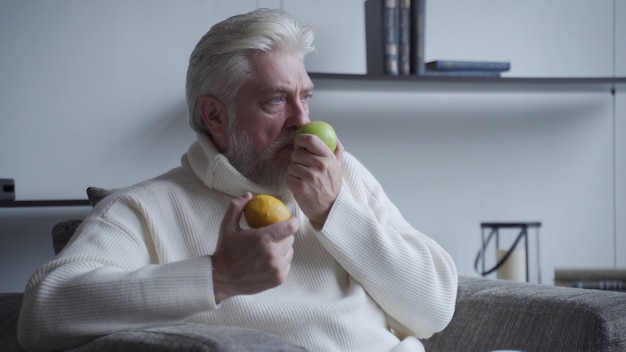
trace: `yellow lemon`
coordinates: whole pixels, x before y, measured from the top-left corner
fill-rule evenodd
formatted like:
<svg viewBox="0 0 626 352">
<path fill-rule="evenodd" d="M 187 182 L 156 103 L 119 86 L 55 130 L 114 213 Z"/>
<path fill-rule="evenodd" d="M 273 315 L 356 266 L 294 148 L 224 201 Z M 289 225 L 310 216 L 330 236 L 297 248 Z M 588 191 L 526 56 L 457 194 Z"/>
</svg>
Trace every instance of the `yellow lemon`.
<svg viewBox="0 0 626 352">
<path fill-rule="evenodd" d="M 291 213 L 285 204 L 280 200 L 270 195 L 264 194 L 260 194 L 253 197 L 247 204 L 244 210 L 244 214 L 249 225 L 254 228 L 262 227 L 281 221 L 287 220 L 291 217 Z"/>
<path fill-rule="evenodd" d="M 313 134 L 318 136 L 333 152 L 336 150 L 337 142 L 337 137 L 336 133 L 334 129 L 329 123 L 322 121 L 312 121 L 302 126 L 297 130 L 295 135 L 296 137 L 302 134 Z"/>
</svg>

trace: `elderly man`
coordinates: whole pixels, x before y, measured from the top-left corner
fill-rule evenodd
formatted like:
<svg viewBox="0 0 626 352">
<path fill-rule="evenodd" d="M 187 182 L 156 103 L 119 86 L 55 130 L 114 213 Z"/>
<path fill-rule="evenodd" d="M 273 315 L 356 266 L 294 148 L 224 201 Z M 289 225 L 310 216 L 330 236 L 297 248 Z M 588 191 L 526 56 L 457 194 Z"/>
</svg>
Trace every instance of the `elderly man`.
<svg viewBox="0 0 626 352">
<path fill-rule="evenodd" d="M 424 351 L 418 338 L 425 338 L 445 328 L 453 315 L 458 277 L 452 259 L 436 242 L 411 227 L 386 195 L 372 174 L 339 144 L 334 153 L 316 136 L 307 133 L 294 138 L 296 129 L 310 121 L 308 103 L 314 87 L 304 67 L 303 57 L 312 50 L 313 33 L 309 27 L 301 26 L 289 15 L 279 10 L 258 10 L 217 23 L 199 42 L 191 56 L 187 78 L 187 95 L 191 125 L 198 137 L 182 158 L 181 166 L 152 179 L 117 192 L 100 203 L 85 220 L 66 249 L 36 273 L 28 283 L 19 325 L 19 341 L 29 350 L 55 350 L 78 345 L 103 334 L 155 324 L 186 322 L 244 327 L 269 332 L 316 351 Z M 246 226 L 241 214 L 252 194 L 269 193 L 283 200 L 293 215 L 290 219 L 254 230 Z"/>
</svg>

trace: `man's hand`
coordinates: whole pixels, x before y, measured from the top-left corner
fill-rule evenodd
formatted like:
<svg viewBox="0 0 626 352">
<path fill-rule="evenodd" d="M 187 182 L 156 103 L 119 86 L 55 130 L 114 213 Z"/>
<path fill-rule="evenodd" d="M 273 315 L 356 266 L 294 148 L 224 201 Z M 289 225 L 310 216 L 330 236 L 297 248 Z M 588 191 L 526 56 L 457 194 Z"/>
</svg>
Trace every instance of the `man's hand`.
<svg viewBox="0 0 626 352">
<path fill-rule="evenodd" d="M 344 150 L 343 146 L 339 140 L 334 154 L 321 139 L 311 134 L 303 134 L 294 139 L 295 148 L 291 156 L 291 163 L 288 168 L 288 174 L 286 180 L 287 187 L 293 194 L 301 209 L 310 220 L 314 227 L 319 229 L 323 227 L 331 208 L 341 189 L 342 177 L 341 162 Z"/>
<path fill-rule="evenodd" d="M 240 197 L 232 200 L 221 224 L 216 250 L 212 257 L 214 291 L 216 303 L 219 303 L 228 298 L 236 295 L 255 294 L 282 284 L 289 273 L 293 252 L 294 233 L 299 229 L 299 224 L 295 216 L 288 220 L 257 229 L 244 230 L 238 225 L 245 206 L 252 196 L 249 192 Z"/>
</svg>

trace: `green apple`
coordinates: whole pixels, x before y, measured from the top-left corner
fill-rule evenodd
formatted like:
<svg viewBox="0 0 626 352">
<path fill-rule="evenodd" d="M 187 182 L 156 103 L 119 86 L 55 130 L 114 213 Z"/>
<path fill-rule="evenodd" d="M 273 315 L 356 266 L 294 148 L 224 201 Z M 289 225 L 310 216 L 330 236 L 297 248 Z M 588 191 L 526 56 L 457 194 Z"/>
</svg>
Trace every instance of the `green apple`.
<svg viewBox="0 0 626 352">
<path fill-rule="evenodd" d="M 302 134 L 313 134 L 318 136 L 333 152 L 336 150 L 337 142 L 337 137 L 336 133 L 334 129 L 331 125 L 326 122 L 322 121 L 312 121 L 300 127 L 296 132 L 295 137 L 296 137 Z"/>
</svg>

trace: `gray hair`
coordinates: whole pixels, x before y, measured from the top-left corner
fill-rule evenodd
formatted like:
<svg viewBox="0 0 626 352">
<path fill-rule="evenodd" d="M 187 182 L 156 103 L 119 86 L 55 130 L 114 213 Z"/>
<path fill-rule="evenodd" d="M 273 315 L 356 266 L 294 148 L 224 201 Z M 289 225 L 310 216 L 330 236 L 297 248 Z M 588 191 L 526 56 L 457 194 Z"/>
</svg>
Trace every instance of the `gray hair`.
<svg viewBox="0 0 626 352">
<path fill-rule="evenodd" d="M 214 25 L 199 41 L 191 55 L 187 72 L 186 95 L 189 112 L 189 122 L 193 130 L 210 134 L 203 122 L 198 106 L 201 96 L 211 95 L 221 100 L 232 114 L 235 95 L 242 84 L 250 78 L 250 65 L 249 60 L 255 53 L 282 50 L 298 52 L 303 58 L 315 49 L 312 45 L 314 36 L 312 28 L 308 26 L 300 26 L 292 16 L 282 10 L 272 9 L 258 9 L 251 12 L 231 17 Z"/>
</svg>

